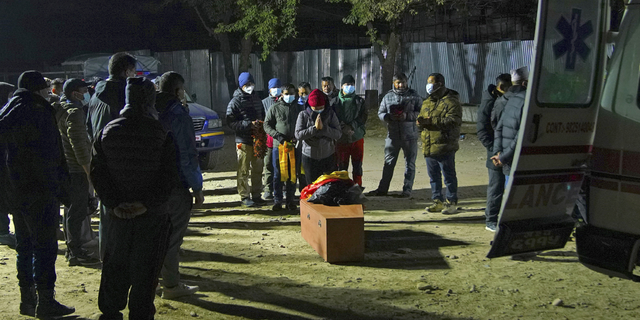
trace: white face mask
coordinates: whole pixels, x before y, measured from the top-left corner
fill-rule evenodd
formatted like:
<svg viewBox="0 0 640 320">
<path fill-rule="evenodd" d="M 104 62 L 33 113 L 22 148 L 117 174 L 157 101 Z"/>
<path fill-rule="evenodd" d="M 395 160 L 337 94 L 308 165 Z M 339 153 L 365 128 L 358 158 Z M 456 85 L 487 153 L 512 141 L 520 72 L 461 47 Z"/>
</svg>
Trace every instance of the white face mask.
<svg viewBox="0 0 640 320">
<path fill-rule="evenodd" d="M 434 86 L 434 84 L 427 84 L 426 87 L 427 93 L 430 95 L 435 91 Z"/>
<path fill-rule="evenodd" d="M 247 86 L 242 89 L 245 93 L 250 94 L 254 91 L 255 86 Z"/>
<path fill-rule="evenodd" d="M 271 96 L 275 97 L 279 97 L 280 96 L 282 92 L 281 88 L 271 88 L 270 91 Z"/>
<path fill-rule="evenodd" d="M 283 95 L 282 98 L 283 96 L 283 101 L 288 104 L 292 103 L 295 99 L 295 95 Z"/>
</svg>

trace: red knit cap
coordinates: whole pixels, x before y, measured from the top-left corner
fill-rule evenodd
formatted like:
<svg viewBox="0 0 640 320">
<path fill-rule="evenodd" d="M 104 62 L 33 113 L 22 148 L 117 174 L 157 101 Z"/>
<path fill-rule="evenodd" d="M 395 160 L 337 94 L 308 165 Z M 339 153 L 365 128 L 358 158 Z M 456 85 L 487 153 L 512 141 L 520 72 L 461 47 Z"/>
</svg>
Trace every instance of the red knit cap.
<svg viewBox="0 0 640 320">
<path fill-rule="evenodd" d="M 325 106 L 325 94 L 321 91 L 319 89 L 315 89 L 309 94 L 308 101 L 309 105 L 313 107 Z"/>
</svg>

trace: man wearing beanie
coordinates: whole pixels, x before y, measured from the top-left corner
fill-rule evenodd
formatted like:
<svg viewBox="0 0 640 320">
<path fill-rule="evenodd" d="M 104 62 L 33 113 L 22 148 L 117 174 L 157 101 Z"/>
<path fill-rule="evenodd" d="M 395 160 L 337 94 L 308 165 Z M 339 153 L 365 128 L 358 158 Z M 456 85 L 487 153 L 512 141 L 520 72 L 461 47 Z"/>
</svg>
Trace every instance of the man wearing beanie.
<svg viewBox="0 0 640 320">
<path fill-rule="evenodd" d="M 264 177 L 263 181 L 264 189 L 264 195 L 263 199 L 268 200 L 273 200 L 273 183 L 274 165 L 271 155 L 273 151 L 273 137 L 267 134 L 267 155 L 264 160 Z M 261 101 L 264 107 L 265 117 L 271 106 L 277 102 L 280 98 L 282 93 L 282 84 L 279 78 L 273 78 L 268 82 L 269 96 Z"/>
<path fill-rule="evenodd" d="M 324 93 L 318 89 L 314 89 L 310 94 L 305 104 L 305 110 L 299 113 L 296 124 L 295 133 L 295 138 L 302 141 L 302 164 L 308 184 L 313 183 L 317 178 L 326 173 L 331 173 L 337 169 L 334 153 L 335 153 L 335 140 L 339 140 L 342 134 L 338 118 L 334 111 L 329 107 L 329 103 Z"/>
<path fill-rule="evenodd" d="M 495 137 L 493 149 L 494 156 L 491 159 L 496 166 L 502 166 L 503 173 L 505 176 L 505 183 L 508 182 L 513 158 L 514 158 L 521 121 L 522 113 L 526 96 L 526 91 L 528 83 L 528 76 L 529 72 L 527 67 L 523 67 L 511 71 L 511 75 L 512 85 L 503 97 L 507 100 L 502 115 L 499 119 L 495 132 Z"/>
<path fill-rule="evenodd" d="M 122 319 L 121 311 L 129 304 L 129 319 L 153 319 L 155 308 L 153 302 L 159 275 L 166 251 L 170 229 L 170 222 L 167 210 L 167 202 L 172 190 L 181 186 L 179 177 L 176 151 L 172 135 L 167 133 L 160 122 L 154 106 L 156 93 L 152 82 L 143 78 L 128 78 L 126 89 L 126 105 L 120 113 L 121 117 L 108 123 L 94 144 L 95 154 L 91 164 L 91 178 L 101 200 L 108 209 L 111 221 L 102 271 L 98 302 L 102 314 L 101 319 Z"/>
<path fill-rule="evenodd" d="M 338 117 L 342 131 L 341 137 L 337 142 L 336 149 L 338 170 L 348 170 L 349 166 L 349 160 L 351 159 L 353 173 L 352 177 L 355 183 L 362 186 L 362 174 L 363 176 L 362 164 L 364 153 L 364 136 L 366 132 L 365 128 L 368 117 L 368 113 L 362 97 L 358 96 L 355 92 L 355 80 L 353 76 L 349 75 L 345 75 L 341 82 L 341 88 L 334 109 Z"/>
<path fill-rule="evenodd" d="M 3 162 L 0 168 L 0 182 L 3 186 L 0 196 L 1 202 L 13 215 L 17 241 L 17 269 L 21 298 L 19 309 L 20 314 L 42 318 L 63 316 L 75 312 L 74 308 L 63 306 L 53 298 L 56 279 L 55 263 L 57 255 L 57 231 L 59 227 L 59 203 L 57 198 L 61 195 L 62 186 L 61 181 L 67 180 L 68 172 L 62 149 L 61 139 L 55 120 L 55 111 L 47 100 L 49 87 L 41 74 L 36 71 L 26 71 L 18 78 L 18 88 L 13 97 L 0 111 L 0 143 Z"/>
<path fill-rule="evenodd" d="M 262 154 L 254 154 L 254 137 L 264 131 L 262 125 L 265 115 L 264 108 L 258 96 L 254 91 L 255 87 L 255 83 L 251 74 L 247 72 L 242 72 L 238 78 L 239 88 L 234 92 L 232 100 L 229 102 L 226 113 L 227 124 L 234 130 L 236 135 L 235 140 L 236 144 L 238 164 L 237 175 L 237 187 L 243 206 L 250 207 L 266 203 L 261 197 L 262 187 L 262 179 L 263 163 Z M 251 177 L 251 186 L 249 186 L 249 177 Z"/>
</svg>

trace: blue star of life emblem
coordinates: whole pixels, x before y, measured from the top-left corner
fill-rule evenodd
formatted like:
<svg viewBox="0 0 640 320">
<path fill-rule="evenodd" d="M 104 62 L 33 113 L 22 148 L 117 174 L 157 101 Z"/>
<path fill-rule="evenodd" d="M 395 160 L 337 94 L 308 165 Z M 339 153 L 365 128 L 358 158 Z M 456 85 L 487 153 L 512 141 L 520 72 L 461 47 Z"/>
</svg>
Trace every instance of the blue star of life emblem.
<svg viewBox="0 0 640 320">
<path fill-rule="evenodd" d="M 556 26 L 556 30 L 558 30 L 563 37 L 563 39 L 552 46 L 556 60 L 566 55 L 565 69 L 574 71 L 578 55 L 584 62 L 587 58 L 592 50 L 585 44 L 585 39 L 589 37 L 593 32 L 593 26 L 591 21 L 588 21 L 581 26 L 581 16 L 582 10 L 577 8 L 572 8 L 571 21 L 569 21 L 562 15 Z"/>
</svg>

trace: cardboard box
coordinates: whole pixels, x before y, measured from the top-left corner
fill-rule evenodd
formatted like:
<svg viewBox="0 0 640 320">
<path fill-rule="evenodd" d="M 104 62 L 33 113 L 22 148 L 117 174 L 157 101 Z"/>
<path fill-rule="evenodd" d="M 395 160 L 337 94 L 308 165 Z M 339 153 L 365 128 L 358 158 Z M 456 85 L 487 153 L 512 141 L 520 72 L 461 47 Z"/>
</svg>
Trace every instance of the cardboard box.
<svg viewBox="0 0 640 320">
<path fill-rule="evenodd" d="M 302 236 L 316 251 L 326 261 L 330 263 L 341 262 L 352 262 L 364 260 L 364 218 L 362 205 L 327 206 L 323 205 L 310 203 L 305 200 L 300 200 L 301 230 Z"/>
</svg>

